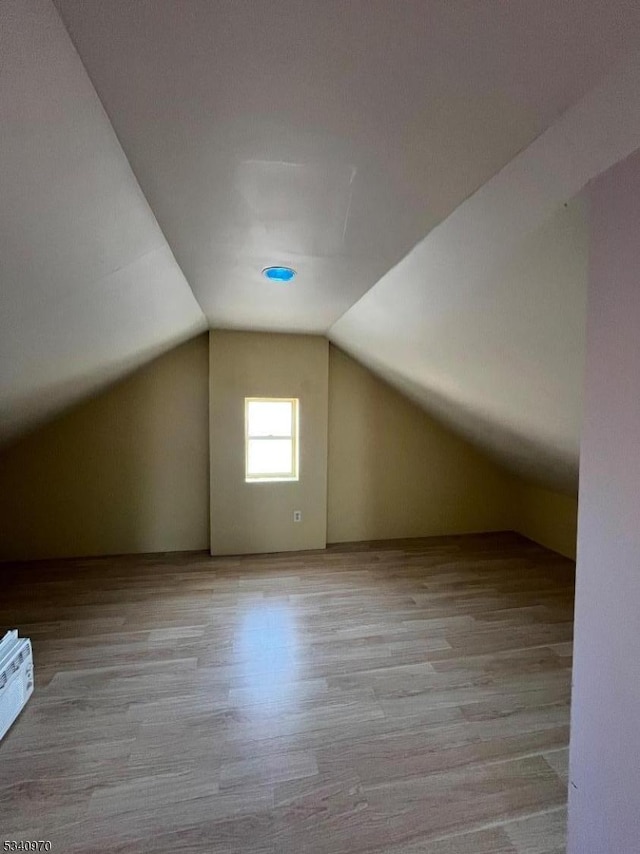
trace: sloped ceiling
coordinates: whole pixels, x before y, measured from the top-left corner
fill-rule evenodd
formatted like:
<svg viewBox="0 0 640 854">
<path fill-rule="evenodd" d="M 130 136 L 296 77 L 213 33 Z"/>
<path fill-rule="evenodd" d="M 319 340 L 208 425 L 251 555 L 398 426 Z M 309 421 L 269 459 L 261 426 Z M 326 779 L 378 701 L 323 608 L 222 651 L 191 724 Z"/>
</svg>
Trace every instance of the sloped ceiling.
<svg viewBox="0 0 640 854">
<path fill-rule="evenodd" d="M 0 438 L 5 440 L 206 326 L 205 319 L 140 188 L 98 98 L 57 13 L 48 0 L 3 0 L 0 11 Z"/>
<path fill-rule="evenodd" d="M 588 239 L 585 209 L 578 194 L 591 179 L 640 147 L 640 56 L 626 57 L 600 84 L 441 223 L 332 327 L 330 337 L 431 411 L 520 473 L 569 492 L 577 488 L 586 314 Z"/>
<path fill-rule="evenodd" d="M 179 340 L 209 327 L 324 333 L 443 419 L 521 472 L 570 489 L 576 475 L 584 321 L 586 236 L 582 205 L 571 201 L 589 178 L 624 154 L 636 135 L 635 120 L 589 99 L 594 88 L 611 78 L 609 94 L 638 97 L 618 59 L 639 42 L 640 10 L 635 0 L 484 0 L 273 0 L 55 0 L 64 26 L 50 0 L 1 0 L 0 108 L 9 143 L 0 150 L 0 413 L 3 435 L 13 434 Z M 594 151 L 593 139 L 562 133 L 556 145 L 534 146 L 562 121 L 569 107 L 586 100 L 589 119 L 573 120 L 575 134 L 605 127 L 613 138 L 575 171 L 571 145 Z M 259 271 L 271 263 L 290 263 L 299 271 L 294 287 L 266 284 Z M 513 205 L 513 194 L 524 193 L 529 204 Z M 515 180 L 508 168 L 520 161 Z"/>
<path fill-rule="evenodd" d="M 400 0 L 55 0 L 153 211 L 212 326 L 323 333 L 422 238 L 593 86 L 631 40 L 630 19 L 640 17 L 632 2 L 575 0 Z M 260 274 L 265 265 L 289 262 L 300 272 L 294 289 L 266 285 Z"/>
<path fill-rule="evenodd" d="M 577 486 L 586 321 L 588 234 L 585 205 L 577 198 L 524 238 L 508 258 L 485 257 L 468 271 L 469 236 L 462 237 L 452 286 L 448 271 L 425 246 L 414 271 L 405 262 L 376 293 L 370 293 L 332 328 L 330 338 L 431 413 L 521 475 L 571 493 Z"/>
</svg>

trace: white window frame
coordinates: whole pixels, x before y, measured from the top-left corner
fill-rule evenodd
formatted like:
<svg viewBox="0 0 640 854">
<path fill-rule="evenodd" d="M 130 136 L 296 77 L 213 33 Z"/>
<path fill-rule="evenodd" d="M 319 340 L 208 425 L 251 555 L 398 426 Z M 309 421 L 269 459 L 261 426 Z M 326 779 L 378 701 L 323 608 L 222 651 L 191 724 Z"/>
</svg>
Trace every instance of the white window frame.
<svg viewBox="0 0 640 854">
<path fill-rule="evenodd" d="M 271 397 L 245 397 L 245 483 L 276 482 L 299 481 L 299 398 Z M 249 474 L 248 467 L 249 441 L 263 441 L 282 440 L 284 439 L 291 440 L 292 446 L 291 467 L 289 471 L 284 472 L 254 475 Z M 249 422 L 248 413 L 250 404 L 255 402 L 266 403 L 291 403 L 292 420 L 291 435 L 249 436 Z"/>
</svg>

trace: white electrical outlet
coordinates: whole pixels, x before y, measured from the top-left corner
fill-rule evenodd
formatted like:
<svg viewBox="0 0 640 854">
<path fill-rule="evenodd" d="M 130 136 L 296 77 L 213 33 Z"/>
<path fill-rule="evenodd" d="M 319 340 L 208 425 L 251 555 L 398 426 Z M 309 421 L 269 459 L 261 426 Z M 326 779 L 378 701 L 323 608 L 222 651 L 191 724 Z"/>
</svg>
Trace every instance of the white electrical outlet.
<svg viewBox="0 0 640 854">
<path fill-rule="evenodd" d="M 302 512 L 299 510 L 294 510 L 293 513 L 293 521 L 296 522 L 301 522 L 302 518 Z"/>
</svg>

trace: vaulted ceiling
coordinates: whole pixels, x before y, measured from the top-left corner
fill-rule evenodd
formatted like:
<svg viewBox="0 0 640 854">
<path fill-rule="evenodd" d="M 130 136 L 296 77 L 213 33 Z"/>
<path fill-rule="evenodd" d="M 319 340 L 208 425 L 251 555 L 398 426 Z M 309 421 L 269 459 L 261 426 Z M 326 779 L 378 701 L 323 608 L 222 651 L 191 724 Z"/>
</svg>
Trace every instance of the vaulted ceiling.
<svg viewBox="0 0 640 854">
<path fill-rule="evenodd" d="M 580 191 L 591 178 L 640 145 L 640 65 L 634 52 L 640 40 L 640 8 L 635 0 L 277 0 L 27 0 L 0 0 L 0 440 L 9 438 L 206 327 L 324 333 L 436 415 L 514 469 L 562 488 L 574 486 L 577 470 L 585 318 L 587 233 Z M 266 283 L 260 270 L 272 263 L 288 263 L 299 271 L 293 286 Z"/>
</svg>

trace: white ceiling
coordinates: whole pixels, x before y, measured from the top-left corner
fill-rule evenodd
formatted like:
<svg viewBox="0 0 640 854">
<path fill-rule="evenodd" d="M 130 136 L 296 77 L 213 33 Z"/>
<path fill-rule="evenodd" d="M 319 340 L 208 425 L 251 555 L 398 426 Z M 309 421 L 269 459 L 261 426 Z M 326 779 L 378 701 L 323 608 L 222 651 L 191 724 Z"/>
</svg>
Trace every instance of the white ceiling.
<svg viewBox="0 0 640 854">
<path fill-rule="evenodd" d="M 635 2 L 562 0 L 267 0 L 55 0 L 146 196 L 211 326 L 324 333 L 340 316 L 429 231 L 531 141 L 596 82 L 630 40 L 629 19 L 639 18 Z M 260 189 L 245 172 L 247 161 L 298 164 L 299 181 L 288 181 L 274 207 L 247 205 L 246 189 Z M 344 242 L 300 239 L 318 224 L 318 208 L 336 207 L 333 229 L 344 228 L 344 198 L 354 169 Z M 300 270 L 295 290 L 265 284 L 259 275 L 263 266 L 288 262 Z M 277 242 L 256 242 L 255 231 L 269 228 L 275 215 L 281 222 Z"/>
<path fill-rule="evenodd" d="M 489 276 L 482 267 L 497 233 L 481 235 L 482 251 L 470 251 L 466 267 L 455 261 L 467 253 L 456 216 L 475 193 L 606 76 L 640 37 L 640 7 L 634 0 L 269 0 L 54 0 L 81 59 L 49 0 L 0 0 L 0 106 L 4 140 L 0 153 L 0 419 L 7 436 L 195 332 L 208 326 L 325 333 L 436 413 L 519 469 L 567 485 L 575 474 L 581 370 L 585 237 L 579 204 L 559 213 L 556 208 L 581 189 L 575 182 L 550 198 L 501 249 Z M 441 276 L 418 245 L 453 214 Z M 259 274 L 263 266 L 289 262 L 299 271 L 294 287 L 266 283 Z M 491 294 L 501 300 L 495 319 L 475 325 Z M 471 305 L 460 303 L 476 279 L 485 296 Z M 564 324 L 566 346 L 548 346 Z M 521 376 L 528 376 L 529 390 L 516 392 Z M 472 346 L 478 355 L 474 366 L 467 357 Z M 495 347 L 486 345 L 487 334 L 497 335 Z"/>
<path fill-rule="evenodd" d="M 329 337 L 443 420 L 520 473 L 568 492 L 577 488 L 586 318 L 588 235 L 585 209 L 578 195 L 590 180 L 640 147 L 640 53 L 623 59 L 597 86 L 433 230 L 332 327 Z"/>
<path fill-rule="evenodd" d="M 137 183 L 119 143 L 55 9 L 48 0 L 3 0 L 0 10 L 0 107 L 1 127 L 0 160 L 0 440 L 5 440 L 169 347 L 206 327 L 205 319 Z"/>
</svg>

